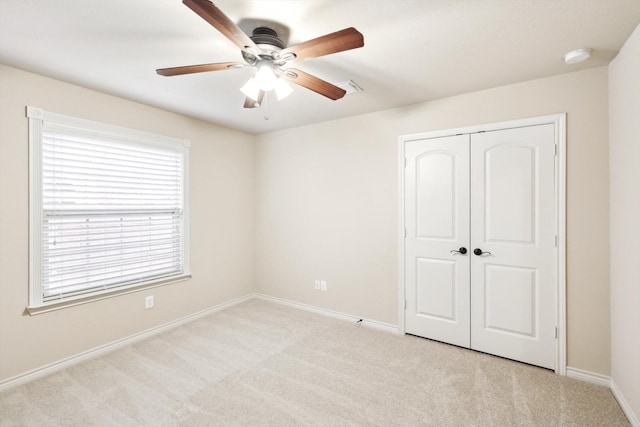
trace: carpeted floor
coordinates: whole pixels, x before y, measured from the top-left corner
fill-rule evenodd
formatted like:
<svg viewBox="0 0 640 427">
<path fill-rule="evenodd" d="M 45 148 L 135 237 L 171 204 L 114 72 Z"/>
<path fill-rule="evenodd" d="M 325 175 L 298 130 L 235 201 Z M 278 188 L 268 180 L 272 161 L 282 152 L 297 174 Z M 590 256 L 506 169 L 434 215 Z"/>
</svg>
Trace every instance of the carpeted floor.
<svg viewBox="0 0 640 427">
<path fill-rule="evenodd" d="M 550 371 L 416 337 L 395 335 L 260 300 L 252 300 L 155 336 L 149 339 L 0 394 L 0 426 L 161 426 L 299 426 L 625 426 L 629 424 L 610 391 L 606 388 L 557 376 Z"/>
</svg>

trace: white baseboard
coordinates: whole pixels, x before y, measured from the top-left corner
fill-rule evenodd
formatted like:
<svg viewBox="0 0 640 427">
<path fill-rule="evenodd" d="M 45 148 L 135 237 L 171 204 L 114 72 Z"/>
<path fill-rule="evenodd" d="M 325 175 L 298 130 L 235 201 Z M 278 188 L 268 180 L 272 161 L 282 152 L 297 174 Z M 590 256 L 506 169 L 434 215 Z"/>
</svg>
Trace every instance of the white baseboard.
<svg viewBox="0 0 640 427">
<path fill-rule="evenodd" d="M 245 296 L 229 301 L 220 304 L 147 330 L 100 346 L 55 362 L 8 379 L 0 382 L 0 392 L 45 376 L 64 369 L 79 363 L 105 354 L 181 325 L 221 310 L 254 298 L 253 293 Z"/>
<path fill-rule="evenodd" d="M 632 427 L 640 427 L 640 423 L 639 419 L 633 411 L 631 407 L 618 387 L 613 379 L 611 379 L 611 390 L 614 396 L 620 405 L 623 411 L 629 420 Z"/>
<path fill-rule="evenodd" d="M 327 316 L 334 318 L 364 325 L 376 329 L 396 334 L 399 334 L 398 326 L 386 323 L 338 312 L 301 303 L 267 295 L 257 293 L 254 294 L 255 298 L 273 302 L 295 308 Z"/>
<path fill-rule="evenodd" d="M 609 376 L 604 375 L 582 370 L 577 368 L 567 367 L 566 372 L 567 377 L 595 384 L 607 387 L 609 388 L 633 427 L 640 427 L 640 423 L 636 415 L 615 383 L 615 381 Z"/>
<path fill-rule="evenodd" d="M 566 371 L 566 375 L 567 377 L 607 387 L 610 387 L 611 383 L 611 378 L 608 376 L 567 366 Z"/>
</svg>

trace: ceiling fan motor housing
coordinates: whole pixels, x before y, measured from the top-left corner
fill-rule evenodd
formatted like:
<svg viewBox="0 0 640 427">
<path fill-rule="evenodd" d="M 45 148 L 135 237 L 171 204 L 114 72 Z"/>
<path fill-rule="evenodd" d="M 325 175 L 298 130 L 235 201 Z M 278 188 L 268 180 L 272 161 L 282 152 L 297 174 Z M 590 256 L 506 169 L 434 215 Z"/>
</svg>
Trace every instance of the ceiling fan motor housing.
<svg viewBox="0 0 640 427">
<path fill-rule="evenodd" d="M 276 31 L 267 27 L 262 26 L 254 29 L 250 38 L 261 51 L 255 54 L 251 51 L 243 50 L 242 55 L 245 61 L 251 65 L 253 65 L 261 60 L 268 60 L 277 61 L 281 59 L 279 54 L 280 50 L 286 48 L 286 44 L 279 38 Z"/>
<path fill-rule="evenodd" d="M 283 41 L 278 38 L 276 31 L 270 28 L 266 27 L 258 27 L 253 30 L 253 34 L 249 37 L 258 45 L 262 45 L 265 44 L 270 46 L 274 46 L 280 49 L 285 49 L 286 45 Z"/>
</svg>

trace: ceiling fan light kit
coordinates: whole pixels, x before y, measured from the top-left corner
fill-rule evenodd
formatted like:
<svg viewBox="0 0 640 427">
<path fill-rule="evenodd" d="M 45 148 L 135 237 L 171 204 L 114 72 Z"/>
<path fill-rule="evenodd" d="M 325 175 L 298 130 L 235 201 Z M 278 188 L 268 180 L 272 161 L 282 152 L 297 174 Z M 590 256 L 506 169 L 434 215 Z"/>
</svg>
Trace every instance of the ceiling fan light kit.
<svg viewBox="0 0 640 427">
<path fill-rule="evenodd" d="M 283 99 L 293 92 L 293 88 L 281 77 L 277 77 L 271 64 L 267 63 L 264 63 L 258 66 L 258 70 L 255 75 L 248 80 L 241 88 L 240 91 L 246 96 L 252 100 L 257 102 L 261 96 L 260 95 L 261 92 L 267 92 L 274 90 L 279 101 Z"/>
<path fill-rule="evenodd" d="M 257 67 L 257 72 L 239 89 L 246 96 L 244 108 L 255 108 L 260 106 L 264 97 L 267 92 L 274 91 L 278 100 L 283 99 L 294 91 L 287 81 L 306 88 L 333 100 L 341 99 L 348 91 L 314 76 L 297 69 L 289 68 L 291 64 L 301 62 L 307 59 L 358 48 L 364 46 L 364 36 L 354 28 L 348 28 L 288 47 L 272 28 L 258 27 L 254 29 L 250 37 L 246 34 L 209 0 L 183 0 L 184 4 L 191 9 L 241 49 L 242 57 L 246 64 L 233 62 L 204 64 L 159 69 L 155 70 L 159 75 L 172 76 L 202 72 L 228 70 L 247 67 Z"/>
</svg>

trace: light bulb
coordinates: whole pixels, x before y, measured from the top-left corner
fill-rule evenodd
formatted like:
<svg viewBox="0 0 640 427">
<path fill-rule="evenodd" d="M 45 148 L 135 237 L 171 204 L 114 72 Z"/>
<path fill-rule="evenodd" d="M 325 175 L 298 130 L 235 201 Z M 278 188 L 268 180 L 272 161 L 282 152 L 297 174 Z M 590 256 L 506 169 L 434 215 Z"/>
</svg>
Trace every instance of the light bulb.
<svg viewBox="0 0 640 427">
<path fill-rule="evenodd" d="M 255 78 L 257 85 L 259 89 L 266 92 L 273 90 L 277 79 L 271 66 L 263 63 L 258 68 Z"/>
<path fill-rule="evenodd" d="M 275 83 L 274 87 L 276 95 L 278 100 L 282 100 L 283 99 L 293 92 L 293 88 L 286 81 L 281 78 L 278 78 Z"/>
</svg>

